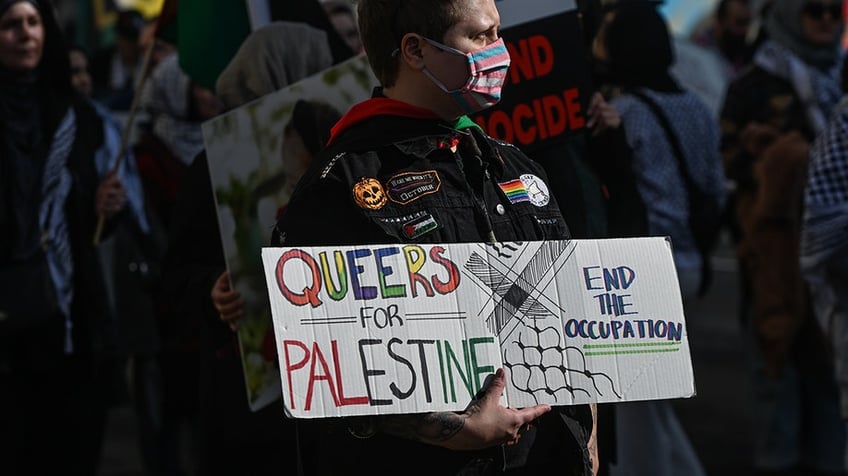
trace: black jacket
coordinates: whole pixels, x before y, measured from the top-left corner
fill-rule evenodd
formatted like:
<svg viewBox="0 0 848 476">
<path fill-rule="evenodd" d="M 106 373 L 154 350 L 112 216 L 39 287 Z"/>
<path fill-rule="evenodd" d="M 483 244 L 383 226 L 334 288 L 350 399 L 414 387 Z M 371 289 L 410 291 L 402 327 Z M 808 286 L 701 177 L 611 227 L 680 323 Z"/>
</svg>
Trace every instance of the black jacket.
<svg viewBox="0 0 848 476">
<path fill-rule="evenodd" d="M 444 122 L 401 117 L 382 116 L 354 125 L 319 155 L 293 195 L 272 241 L 294 245 L 372 244 L 406 242 L 430 243 L 473 242 L 491 241 L 489 231 L 500 242 L 569 238 L 569 232 L 553 197 L 548 190 L 543 169 L 513 146 L 490 138 L 474 127 L 457 131 Z M 519 180 L 522 175 L 532 175 L 538 188 L 533 199 L 543 207 L 529 201 L 511 202 L 500 185 Z M 435 219 L 436 228 L 425 233 L 408 234 L 405 229 L 426 217 Z M 356 200 L 367 201 L 370 197 L 376 202 L 360 206 Z M 380 185 L 370 191 L 374 180 Z M 454 142 L 457 149 L 455 153 L 450 148 Z"/>
<path fill-rule="evenodd" d="M 342 120 L 329 147 L 320 153 L 298 186 L 274 231 L 271 244 L 288 246 L 399 243 L 506 242 L 569 238 L 569 231 L 548 186 L 543 169 L 510 144 L 498 142 L 474 126 L 459 130 L 440 120 L 377 114 L 349 125 Z M 502 474 L 505 456 L 501 446 L 482 451 L 458 452 L 378 433 L 369 439 L 357 439 L 348 432 L 348 425 L 355 419 L 298 421 L 305 474 L 349 474 L 357 467 L 370 474 Z M 539 419 L 535 440 L 522 438 L 527 444 L 511 450 L 529 457 L 527 464 L 506 474 L 589 474 L 585 446 L 593 423 L 588 405 L 558 408 Z M 527 194 L 507 194 L 516 184 L 523 184 Z"/>
</svg>

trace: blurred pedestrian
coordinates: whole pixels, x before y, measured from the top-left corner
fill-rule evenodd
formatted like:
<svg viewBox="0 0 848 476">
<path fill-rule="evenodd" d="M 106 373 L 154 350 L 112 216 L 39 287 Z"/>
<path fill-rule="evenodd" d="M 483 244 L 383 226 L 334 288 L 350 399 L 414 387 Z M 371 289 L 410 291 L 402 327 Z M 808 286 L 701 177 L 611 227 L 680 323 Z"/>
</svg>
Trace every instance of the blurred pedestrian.
<svg viewBox="0 0 848 476">
<path fill-rule="evenodd" d="M 118 12 L 115 27 L 115 43 L 110 47 L 97 52 L 92 61 L 92 74 L 94 82 L 94 97 L 112 111 L 126 113 L 130 109 L 135 93 L 135 88 L 141 78 L 144 54 L 140 40 L 142 34 L 148 23 L 141 13 L 132 9 L 123 9 Z"/>
<path fill-rule="evenodd" d="M 848 422 L 848 66 L 848 62 L 843 59 L 842 80 L 843 97 L 833 113 L 827 126 L 814 142 L 811 148 L 805 193 L 801 251 L 801 268 L 809 288 L 816 318 L 828 338 L 835 365 L 836 377 L 840 392 L 840 408 L 843 421 Z"/>
<path fill-rule="evenodd" d="M 185 351 L 187 359 L 194 358 L 196 367 L 187 370 L 186 378 L 196 378 L 198 468 L 198 475 L 237 474 L 259 474 L 294 471 L 298 464 L 296 449 L 298 445 L 292 425 L 285 418 L 281 399 L 255 412 L 250 409 L 237 337 L 229 323 L 241 316 L 243 303 L 238 292 L 230 288 L 206 154 L 202 153 L 191 162 L 178 188 L 163 271 L 163 298 L 170 303 L 168 325 L 163 330 L 170 345 Z M 276 22 L 251 33 L 218 79 L 216 92 L 225 110 L 231 110 L 332 66 L 332 58 L 324 31 L 300 23 Z"/>
<path fill-rule="evenodd" d="M 845 429 L 839 416 L 837 391 L 830 357 L 825 350 L 825 340 L 812 315 L 807 290 L 800 273 L 799 261 L 804 182 L 810 144 L 824 129 L 827 119 L 841 96 L 839 77 L 840 63 L 839 47 L 843 28 L 842 0 L 773 0 L 765 25 L 768 38 L 756 51 L 752 67 L 730 84 L 721 117 L 724 172 L 734 185 L 731 203 L 731 222 L 740 270 L 740 317 L 749 340 L 754 390 L 754 467 L 760 471 L 800 471 L 840 474 L 845 470 Z"/>
<path fill-rule="evenodd" d="M 97 474 L 111 382 L 103 363 L 112 343 L 104 279 L 92 241 L 100 215 L 108 221 L 124 208 L 126 193 L 117 175 L 109 173 L 101 182 L 94 157 L 104 144 L 103 122 L 89 102 L 72 88 L 68 53 L 49 0 L 1 0 L 0 5 L 0 316 L 0 440 L 0 463 L 7 474 Z"/>
<path fill-rule="evenodd" d="M 665 21 L 652 2 L 623 2 L 609 12 L 602 41 L 598 42 L 599 53 L 607 60 L 608 78 L 620 93 L 611 103 L 620 112 L 622 127 L 633 154 L 632 167 L 638 191 L 645 206 L 648 236 L 669 236 L 673 245 L 673 256 L 685 305 L 706 285 L 704 270 L 708 263 L 699 249 L 696 233 L 690 223 L 702 218 L 692 216 L 699 200 L 708 200 L 716 212 L 712 218 L 717 231 L 720 206 L 725 198 L 719 151 L 719 132 L 714 117 L 704 103 L 692 93 L 681 88 L 671 75 L 670 69 L 674 61 L 672 41 Z M 704 468 L 668 401 L 618 403 L 615 409 L 617 454 L 610 475 L 704 475 Z"/>
<path fill-rule="evenodd" d="M 364 51 L 358 28 L 355 12 L 349 0 L 322 0 L 322 6 L 327 14 L 330 21 L 336 31 L 356 55 Z"/>
<path fill-rule="evenodd" d="M 89 59 L 87 54 L 81 47 L 71 47 L 69 50 L 69 57 L 71 72 L 71 79 L 72 85 L 82 96 L 90 98 L 93 93 L 93 83 L 89 66 Z"/>
<path fill-rule="evenodd" d="M 753 13 L 748 0 L 720 0 L 717 5 L 709 27 L 693 36 L 692 42 L 717 54 L 723 61 L 727 78 L 731 80 L 750 64 L 753 54 L 753 49 L 749 39 L 753 17 Z"/>
<path fill-rule="evenodd" d="M 182 474 L 184 468 L 182 444 L 184 431 L 190 430 L 194 415 L 194 386 L 184 384 L 192 380 L 186 376 L 187 363 L 181 360 L 182 353 L 173 351 L 162 343 L 161 326 L 168 326 L 167 302 L 161 298 L 161 267 L 166 248 L 168 230 L 179 184 L 188 166 L 204 147 L 201 123 L 220 113 L 220 103 L 210 91 L 192 82 L 180 68 L 177 53 L 161 58 L 146 84 L 139 103 L 149 121 L 142 126 L 138 141 L 132 145 L 132 150 L 143 185 L 151 231 L 145 234 L 134 228 L 123 228 L 116 238 L 114 274 L 117 285 L 116 305 L 120 319 L 122 341 L 128 362 L 131 398 L 137 418 L 142 459 L 148 474 Z"/>
</svg>

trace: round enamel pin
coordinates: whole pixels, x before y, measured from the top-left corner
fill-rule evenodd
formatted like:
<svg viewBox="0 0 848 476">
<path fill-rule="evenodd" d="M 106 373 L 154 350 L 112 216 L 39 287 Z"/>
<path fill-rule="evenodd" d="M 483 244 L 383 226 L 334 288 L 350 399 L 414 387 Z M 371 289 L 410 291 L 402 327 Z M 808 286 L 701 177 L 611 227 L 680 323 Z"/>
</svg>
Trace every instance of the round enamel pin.
<svg viewBox="0 0 848 476">
<path fill-rule="evenodd" d="M 377 179 L 363 177 L 353 186 L 353 193 L 354 199 L 357 205 L 364 209 L 375 210 L 381 209 L 387 203 L 387 196 L 381 183 Z"/>
<path fill-rule="evenodd" d="M 550 193 L 548 187 L 542 179 L 535 175 L 531 174 L 525 174 L 520 176 L 520 179 L 526 189 L 529 200 L 532 204 L 538 207 L 544 207 L 550 203 Z"/>
</svg>

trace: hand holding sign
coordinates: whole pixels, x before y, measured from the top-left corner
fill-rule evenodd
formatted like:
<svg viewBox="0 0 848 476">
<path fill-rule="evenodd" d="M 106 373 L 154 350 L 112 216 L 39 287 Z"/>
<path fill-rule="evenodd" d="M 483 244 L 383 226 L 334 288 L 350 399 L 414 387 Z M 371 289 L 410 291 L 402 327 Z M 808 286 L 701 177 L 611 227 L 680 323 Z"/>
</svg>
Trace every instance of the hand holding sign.
<svg viewBox="0 0 848 476">
<path fill-rule="evenodd" d="M 472 402 L 466 410 L 459 416 L 464 419 L 464 424 L 456 434 L 442 443 L 435 443 L 453 450 L 468 450 L 481 449 L 513 442 L 517 439 L 521 428 L 552 409 L 549 405 L 544 404 L 522 409 L 509 408 L 502 406 L 500 402 L 506 385 L 506 377 L 503 369 L 499 369 L 487 381 L 481 392 L 481 397 Z"/>
<path fill-rule="evenodd" d="M 462 413 L 446 412 L 435 412 L 420 414 L 386 416 L 381 419 L 379 426 L 381 431 L 389 434 L 455 450 L 470 450 L 483 449 L 505 444 L 512 444 L 518 440 L 520 431 L 533 421 L 551 409 L 549 405 L 544 404 L 522 409 L 507 408 L 500 404 L 506 384 L 504 369 L 498 369 L 495 374 L 490 375 L 478 395 Z"/>
<path fill-rule="evenodd" d="M 240 293 L 232 288 L 230 283 L 228 271 L 221 273 L 214 284 L 210 294 L 211 299 L 215 308 L 218 312 L 221 320 L 230 326 L 231 330 L 236 331 L 239 320 L 244 317 L 244 306 L 245 302 Z"/>
<path fill-rule="evenodd" d="M 115 172 L 110 172 L 99 185 L 96 194 L 96 200 L 95 207 L 98 214 L 106 218 L 111 218 L 121 211 L 126 201 L 126 192 L 121 181 Z"/>
</svg>

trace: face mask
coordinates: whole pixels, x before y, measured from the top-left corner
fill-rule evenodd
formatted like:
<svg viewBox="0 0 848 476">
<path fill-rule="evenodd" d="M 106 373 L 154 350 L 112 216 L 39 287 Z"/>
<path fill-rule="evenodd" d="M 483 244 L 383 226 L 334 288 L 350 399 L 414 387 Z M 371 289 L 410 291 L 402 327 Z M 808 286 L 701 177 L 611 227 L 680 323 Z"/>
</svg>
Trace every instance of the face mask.
<svg viewBox="0 0 848 476">
<path fill-rule="evenodd" d="M 434 41 L 424 38 L 428 43 L 446 52 L 466 57 L 468 61 L 469 76 L 465 84 L 461 87 L 450 91 L 443 83 L 432 75 L 425 67 L 422 72 L 439 88 L 450 95 L 458 106 L 467 114 L 472 114 L 485 109 L 499 102 L 502 88 L 505 82 L 510 60 L 508 51 L 502 38 L 480 49 L 466 53 Z"/>
</svg>

